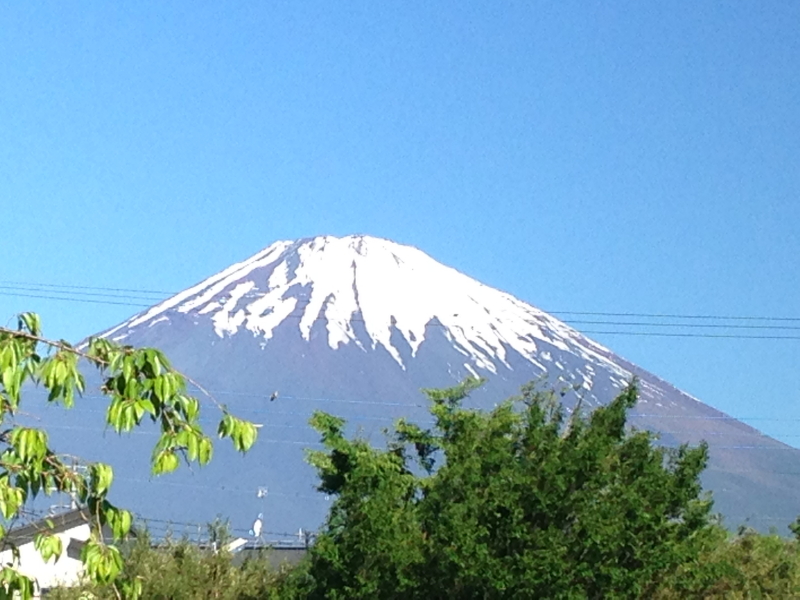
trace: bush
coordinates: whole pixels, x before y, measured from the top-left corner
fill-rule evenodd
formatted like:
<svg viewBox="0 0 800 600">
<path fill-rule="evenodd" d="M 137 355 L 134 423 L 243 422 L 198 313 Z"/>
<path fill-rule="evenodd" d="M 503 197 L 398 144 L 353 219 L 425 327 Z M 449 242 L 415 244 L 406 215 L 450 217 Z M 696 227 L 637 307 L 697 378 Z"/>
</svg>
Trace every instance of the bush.
<svg viewBox="0 0 800 600">
<path fill-rule="evenodd" d="M 427 430 L 401 420 L 395 427 L 388 449 L 374 449 L 366 440 L 345 438 L 343 420 L 318 412 L 312 422 L 329 450 L 311 453 L 311 460 L 320 472 L 322 491 L 337 496 L 325 528 L 311 552 L 306 593 L 309 598 L 454 598 L 651 598 L 680 566 L 695 563 L 718 534 L 709 516 L 712 501 L 701 496 L 699 477 L 707 461 L 707 447 L 668 449 L 657 447 L 651 434 L 626 427 L 626 413 L 636 403 L 637 391 L 634 384 L 611 403 L 584 417 L 576 412 L 568 420 L 555 395 L 526 387 L 521 395 L 488 412 L 464 409 L 460 402 L 478 382 L 469 381 L 454 389 L 429 392 L 436 427 Z"/>
<path fill-rule="evenodd" d="M 123 547 L 124 565 L 121 578 L 128 582 L 137 580 L 141 582 L 142 597 L 155 600 L 247 600 L 279 598 L 278 591 L 284 580 L 288 578 L 288 569 L 275 570 L 270 566 L 267 549 L 248 559 L 239 566 L 235 565 L 231 553 L 224 551 L 215 551 L 209 547 L 201 547 L 185 538 L 179 540 L 165 539 L 153 547 L 151 537 L 145 532 L 141 532 L 135 541 Z M 115 590 L 112 586 L 99 586 L 86 581 L 83 585 L 73 588 L 60 588 L 52 591 L 48 597 L 57 600 L 119 600 Z M 224 543 L 223 537 L 219 542 Z"/>
</svg>

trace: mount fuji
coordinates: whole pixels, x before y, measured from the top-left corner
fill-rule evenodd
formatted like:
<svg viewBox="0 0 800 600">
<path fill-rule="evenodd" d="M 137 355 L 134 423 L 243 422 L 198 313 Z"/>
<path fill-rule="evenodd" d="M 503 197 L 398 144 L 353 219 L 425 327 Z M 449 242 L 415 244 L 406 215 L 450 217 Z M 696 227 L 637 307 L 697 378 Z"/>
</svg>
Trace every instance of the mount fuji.
<svg viewBox="0 0 800 600">
<path fill-rule="evenodd" d="M 487 408 L 517 392 L 522 384 L 535 379 L 568 391 L 563 399 L 568 411 L 580 400 L 585 410 L 607 403 L 635 376 L 640 382 L 640 401 L 631 415 L 632 426 L 658 432 L 663 445 L 708 441 L 711 459 L 703 481 L 729 525 L 748 523 L 760 529 L 789 524 L 800 511 L 800 452 L 714 409 L 624 359 L 545 312 L 441 264 L 415 248 L 364 235 L 281 241 L 98 335 L 129 345 L 159 347 L 183 371 L 235 414 L 263 424 L 256 447 L 244 457 L 220 442 L 210 466 L 150 479 L 148 459 L 156 432 L 147 430 L 121 438 L 105 429 L 102 396 L 91 393 L 71 411 L 41 408 L 55 448 L 95 460 L 104 460 L 115 466 L 115 501 L 159 522 L 204 523 L 219 514 L 230 518 L 234 531 L 246 532 L 257 515 L 262 515 L 264 535 L 276 539 L 302 528 L 310 531 L 321 525 L 331 500 L 315 490 L 316 474 L 304 461 L 304 448 L 318 448 L 317 436 L 307 423 L 312 411 L 320 409 L 346 418 L 351 430 L 380 442 L 382 430 L 400 415 L 422 423 L 431 422 L 421 388 L 450 386 L 472 374 L 488 381 L 468 399 L 468 406 Z M 215 407 L 207 405 L 205 424 L 212 428 Z"/>
</svg>

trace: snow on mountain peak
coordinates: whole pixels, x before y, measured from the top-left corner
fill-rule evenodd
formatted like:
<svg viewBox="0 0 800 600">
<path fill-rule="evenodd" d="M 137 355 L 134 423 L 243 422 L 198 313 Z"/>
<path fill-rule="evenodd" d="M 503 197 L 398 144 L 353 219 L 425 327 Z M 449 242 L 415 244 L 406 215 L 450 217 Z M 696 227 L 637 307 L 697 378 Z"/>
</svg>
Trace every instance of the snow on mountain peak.
<svg viewBox="0 0 800 600">
<path fill-rule="evenodd" d="M 328 345 L 334 349 L 349 343 L 384 347 L 401 367 L 405 367 L 400 351 L 392 342 L 393 331 L 400 332 L 414 356 L 433 328 L 438 328 L 473 365 L 496 373 L 497 362 L 507 365 L 507 352 L 512 349 L 544 370 L 536 343 L 542 341 L 593 362 L 600 362 L 623 378 L 630 374 L 608 358 L 609 351 L 558 320 L 508 294 L 492 288 L 438 262 L 416 248 L 374 237 L 354 235 L 340 238 L 328 236 L 276 242 L 250 258 L 228 268 L 140 314 L 103 335 L 123 340 L 133 328 L 168 319 L 172 311 L 211 319 L 215 333 L 221 337 L 247 331 L 268 341 L 282 322 L 292 323 L 307 340 L 314 324 L 321 319 L 326 324 Z M 360 339 L 353 324 L 362 325 L 370 339 Z"/>
</svg>

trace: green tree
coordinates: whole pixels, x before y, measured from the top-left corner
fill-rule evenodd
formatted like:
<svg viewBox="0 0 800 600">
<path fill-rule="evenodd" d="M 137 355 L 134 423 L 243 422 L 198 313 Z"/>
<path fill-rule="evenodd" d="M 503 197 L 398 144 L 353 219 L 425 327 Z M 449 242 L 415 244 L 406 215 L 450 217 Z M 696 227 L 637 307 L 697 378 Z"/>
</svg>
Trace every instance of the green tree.
<svg viewBox="0 0 800 600">
<path fill-rule="evenodd" d="M 176 540 L 168 536 L 155 544 L 146 531 L 137 531 L 137 537 L 121 546 L 124 564 L 120 579 L 141 581 L 142 590 L 141 595 L 149 600 L 263 600 L 283 598 L 279 593 L 282 581 L 289 578 L 291 572 L 285 567 L 274 567 L 270 565 L 269 550 L 260 551 L 239 564 L 234 561 L 234 556 L 224 548 L 224 543 L 228 541 L 226 529 L 215 526 L 213 530 L 224 535 L 216 537 L 221 544 L 215 547 L 200 545 L 185 538 Z M 52 590 L 48 596 L 54 600 L 118 600 L 116 590 L 112 587 L 86 582 L 79 586 Z"/>
<path fill-rule="evenodd" d="M 718 526 L 715 538 L 705 548 L 698 561 L 703 567 L 698 569 L 698 563 L 687 563 L 679 568 L 654 598 L 658 600 L 682 600 L 686 599 L 719 600 L 742 600 L 754 598 L 800 598 L 800 547 L 797 540 L 780 536 L 776 533 L 762 534 L 742 526 L 735 535 Z"/>
<path fill-rule="evenodd" d="M 127 536 L 133 520 L 130 513 L 111 504 L 107 497 L 113 478 L 112 467 L 99 462 L 91 464 L 85 473 L 77 472 L 70 463 L 49 447 L 46 430 L 20 425 L 17 420 L 26 383 L 44 387 L 48 392 L 48 401 L 70 408 L 85 388 L 85 379 L 78 366 L 81 361 L 99 370 L 104 380 L 102 390 L 108 397 L 107 422 L 118 433 L 127 433 L 147 419 L 159 425 L 160 435 L 152 453 L 152 473 L 158 475 L 176 470 L 181 459 L 205 465 L 212 457 L 212 441 L 199 425 L 200 401 L 187 393 L 187 378 L 172 367 L 165 356 L 157 350 L 126 347 L 101 338 L 92 339 L 84 346 L 77 348 L 64 341 L 54 341 L 42 337 L 39 317 L 31 312 L 19 316 L 17 329 L 0 328 L 0 420 L 4 428 L 0 435 L 0 513 L 6 524 L 15 522 L 24 503 L 40 494 L 68 493 L 87 506 L 91 515 L 92 536 L 81 553 L 88 578 L 99 584 L 114 585 L 124 561 L 116 544 Z M 0 567 L 0 598 L 31 598 L 35 583 L 18 571 L 19 552 L 7 536 L 6 526 L 0 525 L 1 550 L 11 550 L 14 561 Z M 254 424 L 234 417 L 218 404 L 222 414 L 218 430 L 219 437 L 229 437 L 237 450 L 244 452 L 256 441 L 257 429 Z M 37 537 L 35 544 L 44 560 L 58 560 L 63 551 L 59 538 L 45 532 Z M 117 596 L 135 598 L 141 595 L 141 580 L 128 579 L 115 586 Z M 113 531 L 113 540 L 104 539 L 103 528 Z"/>
<path fill-rule="evenodd" d="M 311 552 L 302 595 L 314 598 L 649 598 L 679 566 L 696 562 L 709 538 L 718 533 L 708 517 L 712 501 L 701 497 L 699 476 L 707 461 L 707 447 L 667 449 L 655 445 L 652 434 L 626 427 L 626 415 L 638 399 L 634 383 L 609 404 L 584 417 L 577 411 L 568 419 L 553 393 L 537 392 L 532 385 L 490 412 L 464 409 L 461 401 L 481 382 L 472 379 L 455 388 L 428 392 L 436 425 L 428 430 L 400 419 L 383 450 L 362 439 L 347 439 L 342 420 L 320 412 L 311 419 L 327 450 L 310 452 L 310 461 L 319 470 L 322 492 L 337 495 L 325 528 Z"/>
</svg>

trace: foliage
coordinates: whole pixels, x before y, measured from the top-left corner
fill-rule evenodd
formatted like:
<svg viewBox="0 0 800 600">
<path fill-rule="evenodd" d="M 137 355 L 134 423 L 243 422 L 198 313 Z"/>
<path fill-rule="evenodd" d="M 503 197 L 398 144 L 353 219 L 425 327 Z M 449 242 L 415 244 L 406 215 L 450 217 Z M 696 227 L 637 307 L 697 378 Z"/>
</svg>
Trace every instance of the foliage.
<svg viewBox="0 0 800 600">
<path fill-rule="evenodd" d="M 160 435 L 152 453 L 152 470 L 155 475 L 171 472 L 179 466 L 180 459 L 205 465 L 212 457 L 212 443 L 199 424 L 200 402 L 187 393 L 187 378 L 173 368 L 159 350 L 124 347 L 102 338 L 91 339 L 86 345 L 77 348 L 64 341 L 54 341 L 42 337 L 39 317 L 31 312 L 19 316 L 17 330 L 0 328 L 0 421 L 5 426 L 0 435 L 0 514 L 7 524 L 17 519 L 24 503 L 40 494 L 68 493 L 87 506 L 91 515 L 92 534 L 81 555 L 89 578 L 98 583 L 115 585 L 116 594 L 134 598 L 142 591 L 135 580 L 114 584 L 123 566 L 123 559 L 117 546 L 103 537 L 103 527 L 110 529 L 116 542 L 123 540 L 130 530 L 132 519 L 129 512 L 112 505 L 106 498 L 113 480 L 113 469 L 107 464 L 95 463 L 83 474 L 49 447 L 47 431 L 17 424 L 25 384 L 42 385 L 48 392 L 48 402 L 70 408 L 85 389 L 85 379 L 79 368 L 80 361 L 101 371 L 104 381 L 101 389 L 108 397 L 107 422 L 118 433 L 130 432 L 147 418 L 159 426 Z M 34 583 L 18 572 L 19 552 L 7 536 L 5 527 L 0 526 L 2 550 L 10 550 L 14 560 L 0 570 L 0 598 L 31 598 Z M 237 450 L 246 451 L 256 441 L 256 425 L 233 417 L 220 405 L 223 414 L 218 431 L 219 437 L 230 437 Z M 56 536 L 41 534 L 35 543 L 44 560 L 57 560 L 63 550 Z"/>
<path fill-rule="evenodd" d="M 387 448 L 378 450 L 362 439 L 346 439 L 344 420 L 317 412 L 311 422 L 321 432 L 327 451 L 309 453 L 321 476 L 320 490 L 337 496 L 325 529 L 305 561 L 292 569 L 272 570 L 264 553 L 237 567 L 224 549 L 226 530 L 217 524 L 210 528 L 213 548 L 168 539 L 154 549 L 146 533 L 121 551 L 123 566 L 116 588 L 139 587 L 144 598 L 185 600 L 216 598 L 225 600 L 335 598 L 627 598 L 708 600 L 800 597 L 800 541 L 743 529 L 733 536 L 709 515 L 710 502 L 699 498 L 697 477 L 705 461 L 705 448 L 666 450 L 655 447 L 650 435 L 625 428 L 625 414 L 637 398 L 634 386 L 589 418 L 566 418 L 552 395 L 525 388 L 520 396 L 487 413 L 462 409 L 461 400 L 479 382 L 469 381 L 451 390 L 429 391 L 436 427 L 428 430 L 402 420 L 395 425 Z M 88 582 L 80 588 L 56 590 L 51 597 L 61 600 L 118 598 L 115 586 Z M 790 528 L 800 536 L 799 523 Z"/>
<path fill-rule="evenodd" d="M 800 598 L 800 545 L 797 540 L 779 536 L 775 533 L 763 534 L 742 527 L 735 536 L 718 527 L 714 538 L 703 551 L 696 561 L 681 565 L 666 582 L 655 598 L 661 600 L 695 599 L 700 600 L 741 600 L 753 598 Z"/>
<path fill-rule="evenodd" d="M 279 594 L 280 586 L 292 576 L 286 568 L 274 569 L 270 566 L 267 549 L 239 565 L 234 564 L 233 556 L 223 548 L 228 540 L 226 536 L 218 537 L 216 547 L 202 547 L 185 539 L 175 540 L 168 538 L 160 542 L 158 546 L 152 546 L 152 540 L 146 532 L 140 532 L 136 540 L 123 548 L 123 579 L 129 584 L 136 581 L 141 587 L 142 597 L 155 600 L 246 600 L 282 598 Z M 54 589 L 48 597 L 57 600 L 117 600 L 115 588 L 87 581 L 79 587 Z"/>
<path fill-rule="evenodd" d="M 428 391 L 436 427 L 429 430 L 403 420 L 397 422 L 386 449 L 374 448 L 362 439 L 347 439 L 342 420 L 320 412 L 311 419 L 328 450 L 308 453 L 311 463 L 319 470 L 322 492 L 337 495 L 325 528 L 312 549 L 302 594 L 311 598 L 548 598 L 650 598 L 680 566 L 695 562 L 717 532 L 709 520 L 710 500 L 700 498 L 699 476 L 707 461 L 707 447 L 668 449 L 657 447 L 651 434 L 626 428 L 626 413 L 636 403 L 637 391 L 633 384 L 606 407 L 597 408 L 587 419 L 576 412 L 568 419 L 553 395 L 526 386 L 521 395 L 488 412 L 463 409 L 462 400 L 480 381 L 470 380 L 450 390 Z"/>
<path fill-rule="evenodd" d="M 265 599 L 297 600 L 325 595 L 316 585 L 310 560 L 295 567 L 271 568 L 267 550 L 237 566 L 229 553 L 199 547 L 186 540 L 166 540 L 156 547 L 151 547 L 152 540 L 144 533 L 133 543 L 122 548 L 124 579 L 141 581 L 143 598 L 189 600 L 216 598 L 223 600 L 244 600 Z M 743 530 L 734 536 L 719 525 L 713 525 L 705 538 L 703 549 L 665 576 L 658 590 L 646 597 L 655 600 L 741 600 L 753 598 L 795 598 L 800 596 L 800 543 L 775 534 L 763 535 L 751 530 Z M 113 587 L 86 582 L 82 587 L 55 589 L 48 597 L 56 600 L 117 600 Z M 342 590 L 328 590 L 328 597 L 338 597 Z M 394 597 L 400 595 L 391 591 L 385 596 L 376 594 L 375 598 Z M 588 596 L 580 590 L 571 596 L 579 598 Z M 616 597 L 620 593 L 605 593 L 601 597 Z M 484 597 L 477 590 L 474 597 Z"/>
</svg>

